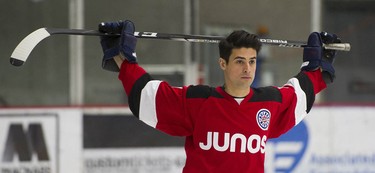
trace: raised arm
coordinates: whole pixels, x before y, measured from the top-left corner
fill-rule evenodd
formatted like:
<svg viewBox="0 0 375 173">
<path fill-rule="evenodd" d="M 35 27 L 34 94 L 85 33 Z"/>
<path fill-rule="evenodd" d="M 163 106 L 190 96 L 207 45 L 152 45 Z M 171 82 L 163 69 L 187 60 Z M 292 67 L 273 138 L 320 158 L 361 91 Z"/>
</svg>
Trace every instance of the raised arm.
<svg viewBox="0 0 375 173">
<path fill-rule="evenodd" d="M 272 138 L 277 137 L 289 130 L 303 120 L 310 111 L 315 101 L 316 94 L 326 88 L 326 84 L 334 82 L 335 72 L 333 65 L 334 59 L 336 55 L 336 52 L 331 50 L 325 50 L 322 45 L 330 43 L 336 43 L 340 42 L 336 35 L 323 32 L 322 33 L 312 32 L 308 38 L 308 47 L 304 47 L 303 60 L 300 73 L 289 80 L 284 86 L 279 88 L 281 96 L 282 103 L 280 107 L 279 113 L 272 122 L 273 123 L 270 136 Z"/>
<path fill-rule="evenodd" d="M 166 82 L 158 80 L 153 80 L 149 74 L 144 69 L 138 65 L 135 51 L 136 43 L 136 39 L 134 36 L 134 24 L 128 20 L 124 22 L 113 22 L 101 23 L 99 26 L 99 30 L 106 33 L 115 32 L 121 32 L 121 37 L 113 37 L 105 36 L 101 38 L 101 44 L 103 48 L 104 55 L 102 63 L 103 69 L 117 72 L 119 71 L 119 78 L 121 81 L 128 97 L 129 106 L 134 116 L 135 116 L 148 125 L 171 135 L 184 136 L 190 135 L 192 130 L 192 124 L 188 115 L 185 102 L 186 96 L 186 87 L 172 87 Z"/>
<path fill-rule="evenodd" d="M 103 22 L 99 24 L 98 29 L 100 32 L 107 33 L 121 33 L 120 36 L 101 36 L 101 46 L 102 46 L 104 55 L 102 61 L 102 68 L 109 71 L 120 72 L 119 78 L 123 81 L 124 88 L 128 96 L 129 106 L 131 110 L 136 117 L 139 117 L 139 113 L 140 91 L 151 79 L 150 75 L 145 72 L 144 69 L 139 66 L 138 65 L 135 51 L 137 40 L 134 35 L 135 27 L 133 22 L 126 20 L 127 21 L 111 22 Z M 147 77 L 140 78 L 145 75 Z M 128 64 L 134 64 L 132 65 L 126 65 Z"/>
</svg>

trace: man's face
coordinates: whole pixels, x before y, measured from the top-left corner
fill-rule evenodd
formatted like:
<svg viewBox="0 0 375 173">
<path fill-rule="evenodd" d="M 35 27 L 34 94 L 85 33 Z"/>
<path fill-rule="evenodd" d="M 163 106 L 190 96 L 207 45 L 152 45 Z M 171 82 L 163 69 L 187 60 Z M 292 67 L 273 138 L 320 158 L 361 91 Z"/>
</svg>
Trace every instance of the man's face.
<svg viewBox="0 0 375 173">
<path fill-rule="evenodd" d="M 255 76 L 256 64 L 256 59 L 257 53 L 255 49 L 251 48 L 234 48 L 236 49 L 232 49 L 232 52 L 229 58 L 228 63 L 226 63 L 224 59 L 220 58 L 219 63 L 221 68 L 224 72 L 225 83 L 226 87 L 230 87 L 232 90 L 243 89 L 249 89 L 249 88 L 253 81 Z"/>
</svg>

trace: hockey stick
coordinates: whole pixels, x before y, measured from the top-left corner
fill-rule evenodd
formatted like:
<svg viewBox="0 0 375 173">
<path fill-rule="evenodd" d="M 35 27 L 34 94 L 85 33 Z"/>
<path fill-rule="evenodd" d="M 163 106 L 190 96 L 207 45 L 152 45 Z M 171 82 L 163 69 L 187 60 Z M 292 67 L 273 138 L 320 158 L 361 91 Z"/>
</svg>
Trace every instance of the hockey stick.
<svg viewBox="0 0 375 173">
<path fill-rule="evenodd" d="M 10 59 L 10 63 L 15 66 L 20 66 L 24 64 L 31 52 L 37 45 L 40 42 L 44 39 L 52 35 L 60 34 L 71 35 L 76 35 L 99 36 L 112 36 L 119 36 L 119 34 L 110 34 L 102 33 L 98 31 L 94 30 L 76 29 L 70 29 L 48 28 L 41 28 L 31 33 L 22 40 L 15 49 L 12 54 Z M 162 39 L 178 41 L 196 42 L 207 43 L 218 43 L 225 37 L 217 36 L 191 35 L 175 34 L 167 34 L 151 32 L 135 32 L 134 34 L 137 38 L 158 39 Z M 260 41 L 265 44 L 282 47 L 301 48 L 306 46 L 305 42 L 292 41 L 286 40 L 271 39 L 261 38 Z M 350 43 L 338 43 L 336 44 L 327 44 L 322 46 L 326 49 L 329 49 L 343 51 L 350 51 Z"/>
</svg>

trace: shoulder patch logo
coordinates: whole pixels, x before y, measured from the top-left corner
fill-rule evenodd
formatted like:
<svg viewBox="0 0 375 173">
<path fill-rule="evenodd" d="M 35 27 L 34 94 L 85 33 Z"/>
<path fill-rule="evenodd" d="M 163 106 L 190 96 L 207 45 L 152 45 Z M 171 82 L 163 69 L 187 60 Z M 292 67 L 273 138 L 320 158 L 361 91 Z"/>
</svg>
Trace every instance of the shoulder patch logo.
<svg viewBox="0 0 375 173">
<path fill-rule="evenodd" d="M 271 113 L 268 109 L 261 109 L 257 112 L 256 119 L 259 126 L 262 130 L 267 130 L 269 126 L 270 123 Z"/>
</svg>

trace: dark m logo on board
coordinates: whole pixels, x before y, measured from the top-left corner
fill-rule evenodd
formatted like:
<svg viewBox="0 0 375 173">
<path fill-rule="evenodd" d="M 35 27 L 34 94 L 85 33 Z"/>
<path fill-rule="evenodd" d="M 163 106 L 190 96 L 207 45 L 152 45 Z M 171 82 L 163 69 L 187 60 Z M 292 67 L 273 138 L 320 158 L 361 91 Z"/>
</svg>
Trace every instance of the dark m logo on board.
<svg viewBox="0 0 375 173">
<path fill-rule="evenodd" d="M 33 123 L 29 124 L 26 132 L 23 127 L 23 124 L 19 123 L 12 123 L 9 127 L 8 133 L 7 135 L 4 149 L 2 159 L 3 162 L 12 162 L 17 154 L 20 162 L 31 161 L 33 154 L 36 154 L 38 161 L 49 161 L 49 157 L 43 131 L 41 124 L 37 123 Z"/>
</svg>

